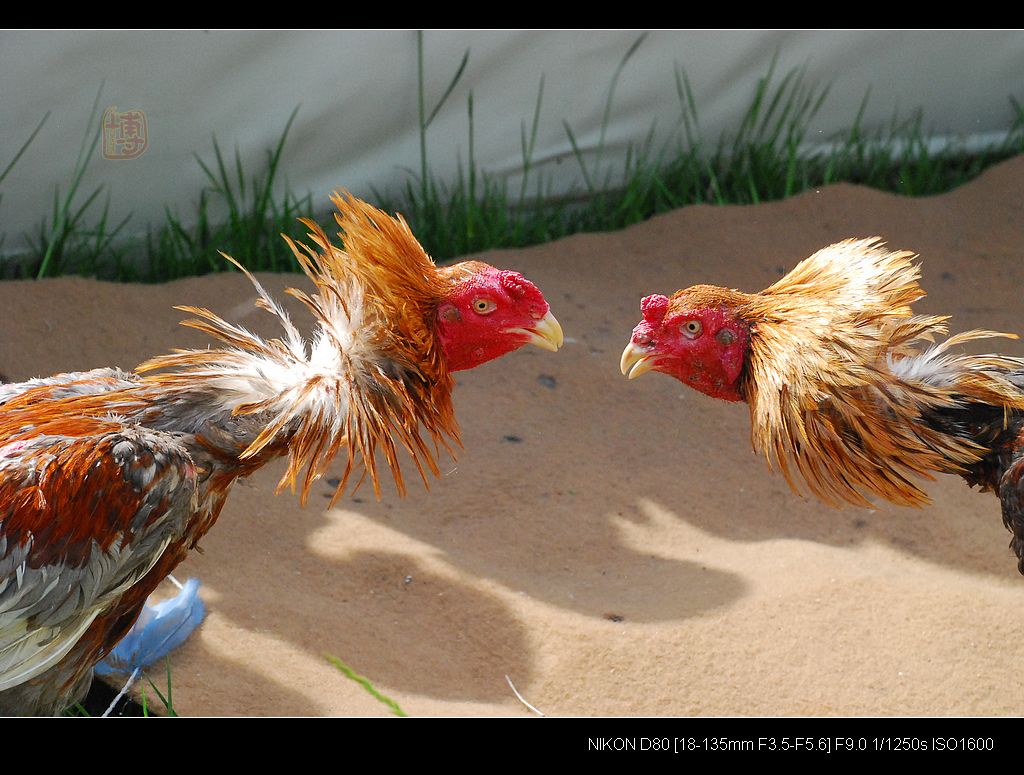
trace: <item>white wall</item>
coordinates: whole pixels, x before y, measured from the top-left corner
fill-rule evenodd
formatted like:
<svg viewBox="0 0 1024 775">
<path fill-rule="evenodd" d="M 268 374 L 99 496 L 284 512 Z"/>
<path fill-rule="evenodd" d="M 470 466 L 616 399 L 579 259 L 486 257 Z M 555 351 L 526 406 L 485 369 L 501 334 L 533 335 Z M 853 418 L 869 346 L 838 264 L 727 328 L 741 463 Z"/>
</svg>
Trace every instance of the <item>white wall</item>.
<svg viewBox="0 0 1024 775">
<path fill-rule="evenodd" d="M 346 187 L 357 193 L 398 187 L 418 165 L 416 36 L 412 31 L 344 32 L 0 32 L 0 167 L 4 166 L 46 111 L 52 113 L 42 132 L 0 188 L 0 232 L 6 233 L 5 252 L 20 247 L 22 233 L 35 228 L 50 208 L 55 185 L 66 187 L 97 89 L 103 83 L 101 105 L 142 109 L 148 118 L 149 146 L 136 160 L 93 160 L 84 188 L 107 185 L 115 216 L 134 213 L 129 230 L 142 233 L 148 221 L 161 221 L 165 204 L 187 217 L 205 181 L 192 153 L 212 160 L 212 135 L 231 153 L 237 145 L 247 170 L 259 169 L 266 149 L 275 145 L 293 108 L 301 106 L 284 154 L 284 169 L 292 189 L 312 192 L 319 208 L 332 188 Z M 655 121 L 663 137 L 676 123 L 679 112 L 673 67 L 683 65 L 694 88 L 704 135 L 713 140 L 748 107 L 756 82 L 779 51 L 779 73 L 804 64 L 811 80 L 833 88 L 815 127 L 823 140 L 849 125 L 867 88 L 871 88 L 868 125 L 888 122 L 894 112 L 923 107 L 929 126 L 939 133 L 972 136 L 1005 131 L 1012 115 L 1007 97 L 1024 98 L 1024 33 L 1016 31 L 972 32 L 652 31 L 621 74 L 606 141 L 618 149 L 644 135 Z M 429 132 L 429 156 L 434 172 L 443 180 L 453 176 L 457 157 L 467 157 L 466 106 L 470 90 L 475 98 L 476 162 L 491 173 L 515 173 L 519 168 L 520 125 L 531 117 L 541 75 L 546 81 L 536 156 L 558 183 L 577 177 L 563 121 L 568 121 L 584 148 L 597 146 L 605 98 L 617 64 L 639 34 L 634 31 L 586 32 L 429 32 L 425 33 L 426 90 L 429 104 L 437 101 L 467 48 L 471 55 L 463 78 Z"/>
</svg>

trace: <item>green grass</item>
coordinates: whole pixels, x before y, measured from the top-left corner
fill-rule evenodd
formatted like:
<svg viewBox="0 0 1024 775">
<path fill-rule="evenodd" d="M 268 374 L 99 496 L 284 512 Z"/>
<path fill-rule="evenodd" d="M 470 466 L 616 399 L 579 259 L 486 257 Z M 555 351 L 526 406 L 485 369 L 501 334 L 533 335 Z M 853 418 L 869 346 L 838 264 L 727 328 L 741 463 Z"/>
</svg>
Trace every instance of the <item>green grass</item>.
<svg viewBox="0 0 1024 775">
<path fill-rule="evenodd" d="M 178 715 L 173 706 L 173 700 L 170 659 L 166 658 L 166 694 L 164 694 L 151 678 L 147 677 L 147 681 L 163 705 L 163 715 L 170 717 L 177 717 Z M 144 716 L 149 716 L 149 704 L 144 685 L 141 689 L 141 703 Z"/>
<path fill-rule="evenodd" d="M 614 163 L 605 142 L 620 76 L 646 38 L 639 36 L 614 69 L 604 104 L 597 148 L 585 154 L 570 123 L 562 121 L 579 176 L 571 190 L 554 195 L 550 180 L 537 170 L 533 152 L 544 108 L 544 78 L 540 79 L 532 115 L 520 123 L 521 176 L 516 187 L 478 167 L 475 155 L 476 127 L 472 92 L 466 100 L 466 159 L 459 158 L 454 180 L 441 181 L 431 172 L 428 131 L 465 73 L 471 57 L 468 49 L 455 67 L 442 96 L 430 107 L 424 90 L 423 35 L 418 36 L 419 167 L 396 192 L 374 191 L 374 200 L 386 210 L 403 212 L 428 252 L 440 261 L 492 248 L 528 246 L 578 232 L 616 230 L 664 211 L 692 204 L 745 204 L 775 200 L 841 180 L 909 196 L 927 196 L 951 190 L 998 162 L 1024 152 L 1024 106 L 1011 96 L 1009 126 L 1002 141 L 980 150 L 954 144 L 937 152 L 920 110 L 870 132 L 863 125 L 869 93 L 840 136 L 815 146 L 808 143 L 812 121 L 826 106 L 830 87 L 810 83 L 803 68 L 780 74 L 774 62 L 754 88 L 749 107 L 737 126 L 712 142 L 701 131 L 698 107 L 686 72 L 677 64 L 672 73 L 678 105 L 677 119 L 667 139 L 656 142 L 654 129 L 627 146 L 624 161 Z M 167 208 L 165 223 L 151 227 L 144 241 L 120 238 L 127 219 L 115 224 L 108 217 L 110 191 L 82 192 L 80 184 L 98 143 L 99 92 L 63 197 L 56 187 L 52 215 L 42 223 L 28 253 L 0 263 L 0 277 L 40 277 L 74 273 L 113 279 L 155 282 L 230 268 L 217 251 L 229 252 L 254 270 L 294 271 L 298 268 L 279 234 L 303 235 L 298 216 L 315 216 L 329 224 L 326 203 L 280 188 L 287 137 L 298 110 L 292 112 L 262 170 L 246 172 L 237 151 L 230 158 L 213 137 L 211 154 L 195 157 L 206 179 L 195 210 L 186 217 Z M 46 116 L 0 174 L 0 184 L 46 122 Z"/>
<path fill-rule="evenodd" d="M 285 233 L 297 238 L 305 235 L 305 229 L 296 222 L 298 218 L 312 215 L 314 207 L 310 196 L 299 197 L 286 189 L 278 200 L 273 191 L 281 170 L 281 159 L 289 132 L 298 112 L 297 107 L 290 116 L 274 149 L 268 150 L 265 169 L 250 175 L 243 168 L 238 149 L 229 163 L 215 136 L 213 140 L 213 160 L 209 163 L 197 154 L 195 158 L 209 184 L 201 191 L 192 226 L 165 207 L 166 223 L 146 239 L 147 274 L 141 279 L 153 281 L 227 270 L 230 265 L 218 254 L 222 251 L 243 260 L 247 266 L 267 271 L 298 271 L 299 266 L 279 234 Z M 211 215 L 213 209 L 227 212 L 227 219 L 216 223 Z"/>
<path fill-rule="evenodd" d="M 95 97 L 65 194 L 61 195 L 60 185 L 55 186 L 51 214 L 41 222 L 36 235 L 28 237 L 32 252 L 21 262 L 21 271 L 36 278 L 71 272 L 89 275 L 98 275 L 103 261 L 110 262 L 118 272 L 123 271 L 122 254 L 114 242 L 131 216 L 114 225 L 109 219 L 110 196 L 108 192 L 100 207 L 98 217 L 93 215 L 103 189 L 103 185 L 85 194 L 80 190 L 83 178 L 99 144 L 101 131 L 99 106 L 103 88 L 101 84 Z M 5 172 L 5 176 L 27 147 L 23 145 Z M 46 114 L 27 142 L 35 138 L 49 114 Z"/>
<path fill-rule="evenodd" d="M 165 657 L 166 679 L 166 693 L 157 686 L 149 675 L 143 675 L 163 707 L 152 712 L 150 707 L 151 703 L 144 684 L 139 685 L 139 701 L 135 700 L 127 690 L 130 686 L 135 686 L 135 676 L 131 678 L 129 684 L 122 684 L 115 678 L 112 683 L 98 677 L 94 678 L 93 683 L 88 694 L 82 701 L 66 709 L 61 715 L 76 717 L 99 717 L 111 710 L 114 717 L 137 716 L 147 717 L 154 715 L 173 717 L 179 716 L 173 705 L 173 700 L 170 657 Z"/>
<path fill-rule="evenodd" d="M 396 701 L 377 690 L 367 678 L 358 674 L 350 667 L 337 657 L 330 655 L 325 655 L 326 659 L 348 678 L 359 685 L 379 702 L 389 708 L 393 715 L 400 717 L 408 717 Z"/>
</svg>

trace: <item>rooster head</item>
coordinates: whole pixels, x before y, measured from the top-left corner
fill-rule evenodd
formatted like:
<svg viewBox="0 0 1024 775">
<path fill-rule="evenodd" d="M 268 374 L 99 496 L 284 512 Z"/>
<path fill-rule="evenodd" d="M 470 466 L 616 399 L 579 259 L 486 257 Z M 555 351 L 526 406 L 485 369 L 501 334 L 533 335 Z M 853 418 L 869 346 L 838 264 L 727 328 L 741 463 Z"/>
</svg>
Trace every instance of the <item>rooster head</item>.
<svg viewBox="0 0 1024 775">
<path fill-rule="evenodd" d="M 448 278 L 448 290 L 440 299 L 437 311 L 438 336 L 450 371 L 469 369 L 517 349 L 525 344 L 533 344 L 550 351 L 556 351 L 563 343 L 562 331 L 540 289 L 517 272 L 497 269 L 480 261 L 466 261 L 438 270 Z"/>
<path fill-rule="evenodd" d="M 740 385 L 750 342 L 750 324 L 736 311 L 744 296 L 740 292 L 704 285 L 677 292 L 671 298 L 658 294 L 645 297 L 640 304 L 643 318 L 633 330 L 630 342 L 623 351 L 620 363 L 622 373 L 632 379 L 652 370 L 670 375 L 693 388 L 710 396 L 731 401 L 744 401 Z"/>
</svg>

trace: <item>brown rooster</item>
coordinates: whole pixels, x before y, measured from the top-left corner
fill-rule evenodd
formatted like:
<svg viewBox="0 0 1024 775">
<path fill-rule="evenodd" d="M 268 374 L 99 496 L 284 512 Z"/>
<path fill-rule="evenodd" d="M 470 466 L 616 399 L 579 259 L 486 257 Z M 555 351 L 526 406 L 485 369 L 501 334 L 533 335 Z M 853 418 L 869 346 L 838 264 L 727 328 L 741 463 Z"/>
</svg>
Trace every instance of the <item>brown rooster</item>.
<svg viewBox="0 0 1024 775">
<path fill-rule="evenodd" d="M 317 291 L 289 290 L 315 317 L 316 329 L 308 345 L 283 310 L 247 272 L 260 297 L 256 304 L 280 320 L 284 338 L 265 340 L 202 309 L 181 307 L 197 317 L 184 323 L 221 341 L 219 348 L 182 351 L 152 359 L 131 374 L 108 368 L 0 386 L 0 714 L 55 714 L 82 697 L 91 682 L 93 667 L 131 627 L 149 594 L 215 523 L 234 480 L 285 454 L 289 463 L 278 489 L 297 486 L 305 502 L 311 486 L 340 452 L 346 465 L 334 498 L 341 496 L 352 473 L 361 468 L 379 495 L 378 451 L 402 494 L 405 490 L 398 456 L 404 448 L 425 484 L 438 470 L 436 455 L 460 441 L 451 403 L 452 371 L 471 368 L 531 342 L 553 352 L 563 343 L 561 330 L 541 292 L 519 274 L 472 261 L 436 268 L 401 218 L 393 218 L 357 199 L 333 196 L 344 249 L 334 246 L 317 224 L 306 220 L 313 246 L 288 242 Z"/>
<path fill-rule="evenodd" d="M 913 316 L 910 305 L 924 295 L 913 253 L 890 251 L 877 239 L 843 241 L 818 251 L 769 288 L 755 295 L 708 285 L 693 286 L 669 296 L 651 295 L 641 301 L 642 317 L 621 357 L 621 371 L 631 379 L 652 370 L 663 372 L 714 398 L 747 402 L 751 414 L 753 447 L 782 470 L 791 487 L 799 493 L 795 473 L 812 493 L 830 505 L 868 505 L 871 495 L 902 505 L 923 506 L 929 499 L 914 480 L 936 472 L 958 474 L 970 483 L 998 493 L 1020 571 L 1024 574 L 1024 360 L 996 355 L 972 355 L 953 351 L 961 343 L 992 337 L 1017 338 L 1012 334 L 975 330 L 951 336 L 936 345 L 935 336 L 947 334 L 946 316 Z"/>
</svg>

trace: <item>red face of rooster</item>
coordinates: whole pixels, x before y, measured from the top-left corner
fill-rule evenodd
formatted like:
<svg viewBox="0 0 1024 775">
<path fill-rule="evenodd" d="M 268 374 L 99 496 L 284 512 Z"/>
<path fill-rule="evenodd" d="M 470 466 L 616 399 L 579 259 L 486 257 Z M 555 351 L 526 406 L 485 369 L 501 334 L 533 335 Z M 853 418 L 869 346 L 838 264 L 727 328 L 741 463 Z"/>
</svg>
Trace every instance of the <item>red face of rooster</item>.
<svg viewBox="0 0 1024 775">
<path fill-rule="evenodd" d="M 711 299 L 703 299 L 699 287 L 678 293 L 671 299 L 662 295 L 651 295 L 641 301 L 643 320 L 634 328 L 630 342 L 623 352 L 620 365 L 623 374 L 632 379 L 652 370 L 667 374 L 712 397 L 732 401 L 742 401 L 740 382 L 750 338 L 749 325 L 735 315 L 732 309 Z"/>
<path fill-rule="evenodd" d="M 478 262 L 469 262 L 472 272 L 458 272 L 459 279 L 438 307 L 438 331 L 449 369 L 453 371 L 472 368 L 530 343 L 550 351 L 556 351 L 563 342 L 563 334 L 546 301 L 538 288 L 517 272 L 497 269 Z"/>
</svg>

